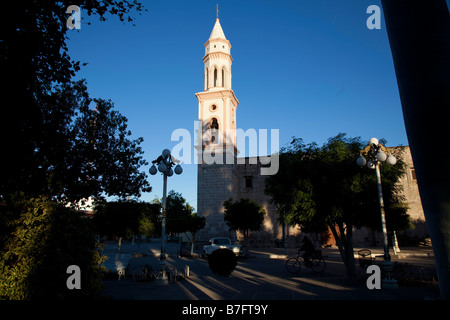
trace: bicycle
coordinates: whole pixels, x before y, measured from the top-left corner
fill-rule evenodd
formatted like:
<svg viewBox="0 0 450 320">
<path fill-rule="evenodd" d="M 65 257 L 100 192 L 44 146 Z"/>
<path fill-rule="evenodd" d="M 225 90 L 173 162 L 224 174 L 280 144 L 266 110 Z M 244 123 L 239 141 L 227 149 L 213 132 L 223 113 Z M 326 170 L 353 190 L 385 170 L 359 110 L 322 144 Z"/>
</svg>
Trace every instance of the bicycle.
<svg viewBox="0 0 450 320">
<path fill-rule="evenodd" d="M 314 273 L 320 273 L 324 271 L 326 267 L 326 263 L 323 258 L 321 250 L 317 250 L 311 257 L 309 263 L 305 262 L 303 257 L 300 254 L 300 250 L 297 257 L 293 257 L 289 258 L 286 262 L 286 268 L 288 272 L 292 273 L 296 273 L 300 271 L 302 264 L 307 268 L 311 268 Z"/>
</svg>

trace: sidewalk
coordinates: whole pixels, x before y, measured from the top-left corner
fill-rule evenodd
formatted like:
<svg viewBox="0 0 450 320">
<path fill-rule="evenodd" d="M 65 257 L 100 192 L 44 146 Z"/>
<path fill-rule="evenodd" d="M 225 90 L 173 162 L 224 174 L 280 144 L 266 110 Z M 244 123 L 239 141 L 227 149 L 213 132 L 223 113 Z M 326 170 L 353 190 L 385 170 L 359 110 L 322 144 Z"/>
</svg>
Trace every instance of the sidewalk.
<svg viewBox="0 0 450 320">
<path fill-rule="evenodd" d="M 190 276 L 173 283 L 162 285 L 156 281 L 146 282 L 136 281 L 131 278 L 126 278 L 122 280 L 105 280 L 104 297 L 112 299 L 143 300 L 337 300 L 418 300 L 439 299 L 439 290 L 437 286 L 415 285 L 399 285 L 399 289 L 393 289 L 369 290 L 365 283 L 367 275 L 362 268 L 357 267 L 358 274 L 356 278 L 348 278 L 337 248 L 323 248 L 323 255 L 326 256 L 327 268 L 323 274 L 316 274 L 304 268 L 297 274 L 292 274 L 286 271 L 285 264 L 286 256 L 297 256 L 297 249 L 288 249 L 287 253 L 281 248 L 257 248 L 249 249 L 249 258 L 239 258 L 237 266 L 230 277 L 221 277 L 213 274 L 210 270 L 206 259 L 176 256 L 180 245 L 169 243 L 166 247 L 167 263 L 182 268 L 189 265 L 190 271 Z M 133 259 L 133 254 L 137 252 L 137 245 L 126 244 L 122 246 L 121 253 L 130 253 L 129 270 L 148 264 L 154 268 L 158 268 L 160 243 L 148 243 L 142 244 L 139 251 L 146 256 Z M 393 262 L 397 261 L 404 264 L 415 265 L 429 269 L 434 267 L 434 260 L 431 246 L 422 248 L 401 248 L 401 252 L 397 256 L 391 252 Z M 371 248 L 372 255 L 383 255 L 383 248 Z M 115 253 L 113 245 L 109 244 L 104 253 L 111 254 Z M 358 248 L 355 252 L 356 261 Z"/>
<path fill-rule="evenodd" d="M 299 248 L 290 248 L 286 249 L 282 248 L 267 248 L 253 248 L 248 251 L 255 256 L 260 258 L 279 259 L 285 259 L 289 256 L 296 256 Z M 391 247 L 389 251 L 392 259 L 404 259 L 410 257 L 427 257 L 434 258 L 434 253 L 432 247 L 410 247 L 400 248 L 400 252 L 395 255 Z M 358 251 L 362 249 L 369 249 L 372 253 L 372 257 L 379 256 L 383 256 L 384 252 L 384 248 L 373 248 L 369 247 L 367 248 L 354 248 L 354 255 L 355 259 L 359 258 Z M 322 254 L 331 257 L 340 257 L 340 255 L 338 247 L 328 247 L 326 248 L 322 248 Z"/>
</svg>

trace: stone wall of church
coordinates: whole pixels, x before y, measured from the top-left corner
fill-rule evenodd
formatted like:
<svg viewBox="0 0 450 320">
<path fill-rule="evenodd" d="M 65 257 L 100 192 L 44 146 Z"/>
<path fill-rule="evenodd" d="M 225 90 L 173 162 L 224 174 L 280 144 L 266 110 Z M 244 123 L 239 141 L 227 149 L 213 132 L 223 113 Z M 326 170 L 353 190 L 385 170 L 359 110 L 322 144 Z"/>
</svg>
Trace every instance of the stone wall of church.
<svg viewBox="0 0 450 320">
<path fill-rule="evenodd" d="M 418 185 L 415 174 L 414 164 L 412 158 L 409 146 L 401 146 L 397 147 L 392 147 L 387 149 L 390 150 L 397 156 L 396 154 L 400 155 L 406 166 L 405 173 L 399 182 L 402 188 L 401 194 L 407 203 L 408 207 L 407 213 L 411 218 L 414 228 L 410 230 L 402 232 L 398 232 L 397 235 L 400 241 L 404 243 L 411 241 L 419 241 L 428 236 L 428 230 L 421 201 Z"/>
<path fill-rule="evenodd" d="M 264 207 L 267 214 L 262 226 L 262 230 L 258 231 L 251 231 L 249 235 L 249 242 L 251 246 L 274 246 L 281 245 L 281 240 L 283 236 L 283 232 L 281 224 L 277 220 L 277 214 L 275 205 L 270 202 L 271 198 L 264 193 L 265 183 L 265 179 L 267 176 L 260 174 L 261 164 L 256 157 L 239 158 L 237 169 L 239 174 L 237 187 L 238 193 L 236 200 L 243 198 L 247 198 L 253 200 Z M 298 242 L 299 228 L 295 227 L 289 227 L 287 231 L 291 244 Z M 238 233 L 238 240 L 243 240 L 243 235 Z"/>
<path fill-rule="evenodd" d="M 202 164 L 198 166 L 198 176 L 197 197 L 198 201 L 197 206 L 197 211 L 200 216 L 206 217 L 206 227 L 198 233 L 197 240 L 204 241 L 208 240 L 212 237 L 223 236 L 234 238 L 223 218 L 224 210 L 223 203 L 230 198 L 236 199 L 237 191 L 235 187 L 237 183 L 237 172 L 235 164 L 214 164 L 210 165 Z"/>
<path fill-rule="evenodd" d="M 237 187 L 238 191 L 237 201 L 241 198 L 247 198 L 253 200 L 264 207 L 267 214 L 263 224 L 262 230 L 257 232 L 251 231 L 249 235 L 250 245 L 259 245 L 272 242 L 275 239 L 281 237 L 281 229 L 276 220 L 276 207 L 270 202 L 270 198 L 264 193 L 265 182 L 264 181 L 266 176 L 260 175 L 260 163 L 253 164 L 249 163 L 249 158 L 245 158 L 246 163 L 238 165 L 239 178 Z M 240 234 L 239 239 L 244 238 Z"/>
</svg>

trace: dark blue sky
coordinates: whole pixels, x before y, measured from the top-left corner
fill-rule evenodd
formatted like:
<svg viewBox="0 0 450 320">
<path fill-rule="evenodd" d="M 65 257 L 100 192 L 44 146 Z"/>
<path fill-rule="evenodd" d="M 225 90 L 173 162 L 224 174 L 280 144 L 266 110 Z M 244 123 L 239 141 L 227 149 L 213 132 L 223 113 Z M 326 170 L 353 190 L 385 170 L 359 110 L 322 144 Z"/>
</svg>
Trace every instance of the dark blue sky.
<svg viewBox="0 0 450 320">
<path fill-rule="evenodd" d="M 240 103 L 237 110 L 237 127 L 244 129 L 280 129 L 280 147 L 290 142 L 293 136 L 300 137 L 307 143 L 314 141 L 321 145 L 330 137 L 342 132 L 368 140 L 373 136 L 387 139 L 388 146 L 408 145 L 392 59 L 382 12 L 381 30 L 369 30 L 366 26 L 367 15 L 366 10 L 369 5 L 381 5 L 379 0 L 349 0 L 343 1 L 327 0 L 212 0 L 143 0 L 144 6 L 150 11 L 139 16 L 134 13 L 136 26 L 122 23 L 114 17 L 100 23 L 81 12 L 82 21 L 81 30 L 69 31 L 69 50 L 73 59 L 88 63 L 76 76 L 87 79 L 90 96 L 111 99 L 115 104 L 116 108 L 129 119 L 129 128 L 135 137 L 143 136 L 145 156 L 148 161 L 154 160 L 164 148 L 172 149 L 178 142 L 171 141 L 171 133 L 178 128 L 188 129 L 194 137 L 194 122 L 198 117 L 198 102 L 194 94 L 203 90 L 203 66 L 204 44 L 208 39 L 216 18 L 215 4 L 219 4 L 221 25 L 232 46 L 232 87 Z M 191 205 L 196 206 L 196 165 L 183 163 L 184 174 L 169 178 L 168 188 L 181 192 Z M 141 198 L 148 201 L 162 196 L 162 176 L 149 176 L 153 191 Z"/>
</svg>

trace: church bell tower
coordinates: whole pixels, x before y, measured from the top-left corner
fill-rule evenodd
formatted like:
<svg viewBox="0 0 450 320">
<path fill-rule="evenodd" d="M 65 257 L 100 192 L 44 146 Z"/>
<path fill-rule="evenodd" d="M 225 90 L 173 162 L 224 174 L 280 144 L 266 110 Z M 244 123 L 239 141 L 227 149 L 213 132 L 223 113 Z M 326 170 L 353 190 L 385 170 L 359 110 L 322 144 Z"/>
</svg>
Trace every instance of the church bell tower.
<svg viewBox="0 0 450 320">
<path fill-rule="evenodd" d="M 199 128 L 199 136 L 202 140 L 201 145 L 204 161 L 209 164 L 214 161 L 216 163 L 229 163 L 234 161 L 237 155 L 236 142 L 236 110 L 239 102 L 236 97 L 231 87 L 232 81 L 231 65 L 233 60 L 230 53 L 231 47 L 230 43 L 226 38 L 218 18 L 217 18 L 208 41 L 205 44 L 205 54 L 203 58 L 204 66 L 204 91 L 196 94 L 199 104 L 199 120 L 201 123 L 201 128 Z"/>
<path fill-rule="evenodd" d="M 223 219 L 223 202 L 237 195 L 236 184 L 237 175 L 236 160 L 238 152 L 236 146 L 236 110 L 239 103 L 232 89 L 232 79 L 231 66 L 233 60 L 230 53 L 231 44 L 226 38 L 220 23 L 217 10 L 217 17 L 212 31 L 208 40 L 204 45 L 205 49 L 205 54 L 203 58 L 204 68 L 204 90 L 196 94 L 198 101 L 198 114 L 199 122 L 197 148 L 198 154 L 198 172 L 197 211 L 199 215 L 206 217 L 206 228 L 199 234 L 203 238 L 218 236 L 230 236 L 229 229 Z"/>
</svg>

